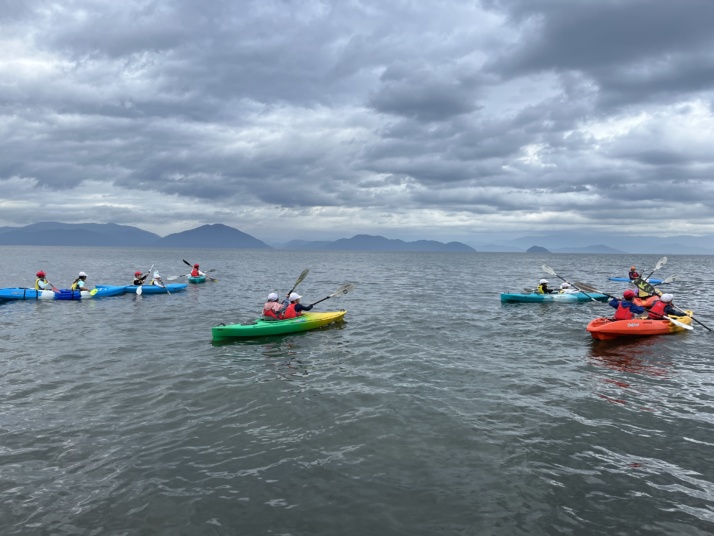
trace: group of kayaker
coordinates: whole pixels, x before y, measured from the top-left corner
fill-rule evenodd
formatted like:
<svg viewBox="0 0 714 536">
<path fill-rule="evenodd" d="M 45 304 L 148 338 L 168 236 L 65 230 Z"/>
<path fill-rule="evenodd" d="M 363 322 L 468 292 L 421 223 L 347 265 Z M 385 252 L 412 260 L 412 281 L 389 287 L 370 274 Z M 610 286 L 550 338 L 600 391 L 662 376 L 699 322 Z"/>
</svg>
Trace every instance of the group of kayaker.
<svg viewBox="0 0 714 536">
<path fill-rule="evenodd" d="M 264 305 L 263 312 L 264 317 L 276 319 L 287 319 L 294 318 L 301 315 L 303 311 L 310 311 L 313 305 L 304 305 L 300 303 L 301 296 L 293 291 L 287 295 L 283 302 L 279 302 L 279 297 L 277 293 L 273 292 L 267 296 L 267 301 Z"/>
<path fill-rule="evenodd" d="M 56 292 L 59 290 L 47 279 L 47 275 L 44 270 L 40 270 L 36 273 L 35 290 L 52 290 Z M 90 289 L 87 285 L 87 279 L 88 275 L 84 271 L 80 271 L 77 277 L 70 286 L 71 290 L 89 291 Z M 151 271 L 145 272 L 135 271 L 132 285 L 138 286 L 143 285 L 146 279 L 151 275 Z M 153 277 L 150 282 L 150 285 L 165 286 L 158 271 L 153 271 Z M 192 277 L 195 271 L 197 275 L 205 275 L 199 269 L 199 265 L 195 264 L 192 273 Z"/>
<path fill-rule="evenodd" d="M 674 298 L 673 294 L 669 293 L 662 294 L 650 305 L 648 310 L 643 306 L 635 303 L 635 299 L 637 295 L 632 289 L 628 289 L 623 292 L 623 299 L 612 298 L 608 304 L 616 309 L 614 317 L 617 320 L 627 320 L 635 318 L 647 312 L 646 317 L 650 319 L 661 319 L 666 315 L 680 315 L 681 313 L 672 303 Z"/>
</svg>

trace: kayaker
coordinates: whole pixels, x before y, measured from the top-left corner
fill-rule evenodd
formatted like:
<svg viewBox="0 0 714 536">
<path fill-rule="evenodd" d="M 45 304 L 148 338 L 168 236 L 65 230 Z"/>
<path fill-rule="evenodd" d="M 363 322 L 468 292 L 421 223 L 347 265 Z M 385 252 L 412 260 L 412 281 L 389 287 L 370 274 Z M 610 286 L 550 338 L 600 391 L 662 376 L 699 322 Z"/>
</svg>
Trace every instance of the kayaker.
<svg viewBox="0 0 714 536">
<path fill-rule="evenodd" d="M 289 303 L 282 313 L 279 313 L 279 318 L 283 319 L 287 319 L 294 318 L 301 315 L 303 311 L 310 311 L 313 306 L 311 305 L 305 306 L 300 303 L 301 296 L 294 292 L 288 296 Z"/>
<path fill-rule="evenodd" d="M 631 319 L 645 312 L 645 308 L 635 304 L 633 301 L 636 295 L 632 289 L 628 289 L 623 292 L 623 299 L 614 298 L 610 300 L 609 305 L 617 309 L 614 316 L 615 320 L 626 320 Z"/>
<path fill-rule="evenodd" d="M 267 301 L 264 305 L 263 314 L 264 316 L 277 319 L 278 317 L 278 312 L 281 308 L 281 304 L 279 301 L 279 297 L 277 293 L 270 293 L 268 296 Z"/>
<path fill-rule="evenodd" d="M 199 269 L 199 264 L 197 263 L 193 265 L 193 268 L 190 275 L 192 277 L 198 277 L 203 276 L 206 274 L 200 270 Z"/>
<path fill-rule="evenodd" d="M 53 286 L 46 278 L 46 274 L 43 270 L 39 270 L 36 274 L 35 290 L 53 290 Z"/>
<path fill-rule="evenodd" d="M 559 293 L 564 294 L 569 294 L 581 292 L 577 288 L 573 288 L 569 283 L 565 282 L 560 285 L 560 288 Z"/>
<path fill-rule="evenodd" d="M 150 284 L 156 286 L 165 287 L 165 286 L 158 271 L 154 271 L 153 278 Z"/>
<path fill-rule="evenodd" d="M 547 287 L 548 283 L 548 280 L 544 279 L 539 280 L 539 285 L 536 290 L 536 293 L 543 294 L 549 294 L 554 292 L 554 290 Z"/>
<path fill-rule="evenodd" d="M 640 277 L 640 275 L 636 270 L 636 268 L 633 264 L 630 269 L 628 276 L 629 276 L 630 281 L 634 281 Z"/>
<path fill-rule="evenodd" d="M 654 319 L 662 319 L 666 315 L 671 315 L 676 316 L 681 313 L 672 305 L 673 298 L 673 294 L 665 293 L 656 301 L 652 305 L 647 318 Z"/>
<path fill-rule="evenodd" d="M 134 275 L 133 285 L 138 286 L 143 285 L 143 284 L 148 276 L 149 276 L 149 272 L 148 271 L 145 275 L 144 273 L 140 271 L 136 271 Z"/>
<path fill-rule="evenodd" d="M 86 283 L 87 275 L 84 271 L 80 271 L 76 280 L 72 283 L 71 288 L 73 290 L 88 291 L 89 289 Z"/>
</svg>

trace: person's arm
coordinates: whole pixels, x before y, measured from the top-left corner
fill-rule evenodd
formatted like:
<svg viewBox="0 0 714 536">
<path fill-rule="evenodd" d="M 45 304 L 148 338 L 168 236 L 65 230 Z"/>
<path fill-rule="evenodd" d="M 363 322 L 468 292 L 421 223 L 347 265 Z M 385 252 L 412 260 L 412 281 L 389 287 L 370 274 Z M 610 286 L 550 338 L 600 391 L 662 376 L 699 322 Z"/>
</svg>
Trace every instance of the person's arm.
<svg viewBox="0 0 714 536">
<path fill-rule="evenodd" d="M 609 305 L 615 308 L 617 308 L 619 305 L 619 300 L 615 298 L 614 298 L 609 301 Z"/>
<path fill-rule="evenodd" d="M 313 305 L 305 305 L 297 303 L 295 307 L 296 312 L 306 311 L 310 311 L 312 309 Z"/>
</svg>

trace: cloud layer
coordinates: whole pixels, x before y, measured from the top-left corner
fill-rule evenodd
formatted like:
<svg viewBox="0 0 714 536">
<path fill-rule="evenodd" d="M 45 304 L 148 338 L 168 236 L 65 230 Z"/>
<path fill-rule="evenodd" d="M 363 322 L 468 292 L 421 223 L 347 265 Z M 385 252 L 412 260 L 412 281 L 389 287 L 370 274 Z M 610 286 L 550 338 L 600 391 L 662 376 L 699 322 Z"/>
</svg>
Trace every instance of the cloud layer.
<svg viewBox="0 0 714 536">
<path fill-rule="evenodd" d="M 194 0 L 54 1 L 3 2 L 0 19 L 0 225 L 20 225 L 45 220 L 132 224 L 163 235 L 214 221 L 231 225 L 264 240 L 332 239 L 364 232 L 405 239 L 424 238 L 466 241 L 482 234 L 570 229 L 608 233 L 689 234 L 714 232 L 714 118 L 711 107 L 714 84 L 714 4 L 703 0 L 682 0 L 676 3 L 648 0 L 500 0 L 430 2 L 355 0 L 341 2 L 276 0 L 212 2 Z"/>
</svg>

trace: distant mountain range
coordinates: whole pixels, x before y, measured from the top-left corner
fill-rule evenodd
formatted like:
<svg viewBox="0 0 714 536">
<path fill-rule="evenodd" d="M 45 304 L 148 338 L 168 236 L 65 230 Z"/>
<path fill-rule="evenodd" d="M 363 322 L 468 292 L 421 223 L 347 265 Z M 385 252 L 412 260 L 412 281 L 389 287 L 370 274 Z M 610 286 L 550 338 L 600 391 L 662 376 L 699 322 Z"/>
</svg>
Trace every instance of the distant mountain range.
<svg viewBox="0 0 714 536">
<path fill-rule="evenodd" d="M 369 251 L 450 252 L 523 252 L 562 253 L 636 254 L 663 254 L 714 255 L 714 235 L 700 237 L 685 235 L 663 238 L 652 236 L 620 236 L 568 233 L 550 233 L 527 236 L 495 243 L 476 244 L 472 247 L 461 242 L 451 242 L 445 243 L 432 240 L 419 240 L 410 242 L 378 236 L 361 234 L 332 241 L 310 241 L 296 240 L 283 244 L 273 246 L 237 229 L 221 224 L 206 225 L 163 237 L 132 226 L 94 223 L 72 224 L 53 222 L 43 222 L 20 227 L 0 227 L 0 245 L 21 245 L 40 246 L 44 245 L 75 246 L 203 248 L 318 250 Z"/>
<path fill-rule="evenodd" d="M 284 245 L 284 249 L 315 250 L 371 251 L 438 252 L 475 252 L 476 250 L 460 242 L 453 242 L 445 243 L 429 240 L 422 240 L 407 242 L 397 239 L 389 239 L 379 236 L 360 234 L 348 239 L 339 239 L 335 241 L 291 241 Z"/>
</svg>

